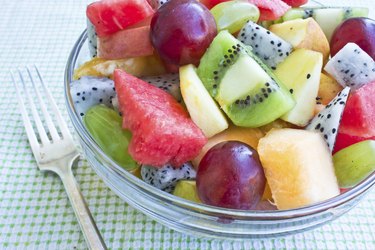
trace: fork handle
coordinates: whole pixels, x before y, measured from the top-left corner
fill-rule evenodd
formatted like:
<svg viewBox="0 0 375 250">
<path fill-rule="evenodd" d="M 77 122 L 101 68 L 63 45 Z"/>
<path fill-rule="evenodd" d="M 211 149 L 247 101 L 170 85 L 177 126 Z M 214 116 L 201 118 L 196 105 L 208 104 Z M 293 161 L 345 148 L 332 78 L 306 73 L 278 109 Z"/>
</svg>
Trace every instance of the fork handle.
<svg viewBox="0 0 375 250">
<path fill-rule="evenodd" d="M 74 211 L 77 218 L 85 239 L 87 243 L 89 249 L 101 250 L 102 249 L 107 249 L 104 241 L 101 236 L 88 207 L 81 193 L 77 183 L 71 169 L 71 164 L 66 164 L 62 169 L 66 170 L 58 173 L 64 185 L 67 194 L 72 205 Z"/>
</svg>

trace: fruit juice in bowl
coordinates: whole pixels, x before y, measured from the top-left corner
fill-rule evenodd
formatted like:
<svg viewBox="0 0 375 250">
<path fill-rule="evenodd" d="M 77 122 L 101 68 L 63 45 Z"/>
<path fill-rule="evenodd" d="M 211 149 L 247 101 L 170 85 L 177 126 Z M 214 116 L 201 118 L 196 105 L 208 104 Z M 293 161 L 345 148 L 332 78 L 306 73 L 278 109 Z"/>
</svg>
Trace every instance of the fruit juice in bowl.
<svg viewBox="0 0 375 250">
<path fill-rule="evenodd" d="M 369 9 L 360 7 L 314 8 L 299 6 L 307 1 L 275 1 L 272 5 L 257 0 L 215 2 L 211 1 L 173 0 L 167 2 L 125 1 L 102 0 L 87 7 L 88 28 L 77 41 L 69 58 L 66 70 L 65 88 L 69 114 L 76 130 L 87 158 L 95 171 L 112 190 L 131 205 L 160 222 L 174 229 L 200 236 L 223 238 L 272 237 L 298 232 L 321 225 L 338 217 L 356 205 L 375 183 L 374 168 L 375 136 L 372 117 L 375 105 L 371 97 L 375 87 L 374 43 L 371 37 L 374 21 L 366 17 Z M 344 31 L 353 27 L 362 32 L 355 37 L 349 37 Z M 123 14 L 135 9 L 139 10 L 135 16 Z M 346 192 L 340 194 L 340 189 L 345 188 Z"/>
</svg>

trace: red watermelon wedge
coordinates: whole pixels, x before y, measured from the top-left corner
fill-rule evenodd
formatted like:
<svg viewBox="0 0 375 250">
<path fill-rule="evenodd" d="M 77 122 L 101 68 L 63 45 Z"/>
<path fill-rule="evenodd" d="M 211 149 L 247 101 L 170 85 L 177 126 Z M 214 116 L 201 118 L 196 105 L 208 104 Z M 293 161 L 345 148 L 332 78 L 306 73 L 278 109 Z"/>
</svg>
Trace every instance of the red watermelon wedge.
<svg viewBox="0 0 375 250">
<path fill-rule="evenodd" d="M 333 154 L 349 146 L 362 141 L 367 140 L 375 140 L 375 135 L 373 136 L 367 137 L 361 136 L 357 136 L 349 134 L 344 131 L 339 130 L 339 132 L 337 135 L 335 146 L 333 152 Z"/>
<path fill-rule="evenodd" d="M 283 1 L 281 0 L 246 0 L 249 2 L 257 6 L 258 7 L 260 12 L 260 16 L 259 21 L 276 20 L 280 17 L 285 14 L 287 10 L 291 7 Z M 216 5 L 223 2 L 230 1 L 228 0 L 200 0 L 200 2 L 206 6 L 209 9 L 213 8 Z M 304 0 L 300 0 L 300 2 L 303 1 Z"/>
<path fill-rule="evenodd" d="M 138 163 L 156 166 L 162 166 L 169 163 L 175 166 L 179 166 L 188 161 L 196 157 L 207 141 L 203 133 L 193 122 L 183 107 L 169 94 L 164 91 L 145 82 L 117 68 L 114 73 L 115 86 L 118 97 L 120 109 L 123 115 L 123 127 L 129 129 L 132 133 L 132 138 L 128 149 L 130 154 Z"/>
<path fill-rule="evenodd" d="M 95 2 L 89 5 L 86 10 L 86 14 L 91 22 L 95 27 L 96 32 L 100 38 L 101 37 L 109 35 L 133 25 L 154 14 L 154 10 L 150 5 L 147 0 L 100 0 L 102 1 Z"/>
<path fill-rule="evenodd" d="M 153 48 L 151 43 L 150 34 L 150 26 L 142 26 L 140 27 L 131 28 L 119 31 L 111 35 L 103 37 L 98 37 L 98 57 L 106 59 L 120 59 L 124 58 L 135 57 L 148 56 L 153 54 Z"/>
<path fill-rule="evenodd" d="M 260 12 L 260 16 L 259 21 L 277 20 L 280 17 L 285 14 L 287 10 L 291 8 L 290 6 L 281 0 L 246 0 L 249 2 L 257 6 L 258 7 Z"/>
<path fill-rule="evenodd" d="M 293 7 L 298 7 L 302 5 L 307 3 L 309 1 L 307 0 L 281 0 L 284 2 Z"/>
<path fill-rule="evenodd" d="M 336 152 L 343 148 L 364 140 L 375 139 L 375 82 L 373 82 L 365 85 L 356 91 L 348 98 L 339 128 L 339 132 L 336 141 L 334 152 Z"/>
</svg>

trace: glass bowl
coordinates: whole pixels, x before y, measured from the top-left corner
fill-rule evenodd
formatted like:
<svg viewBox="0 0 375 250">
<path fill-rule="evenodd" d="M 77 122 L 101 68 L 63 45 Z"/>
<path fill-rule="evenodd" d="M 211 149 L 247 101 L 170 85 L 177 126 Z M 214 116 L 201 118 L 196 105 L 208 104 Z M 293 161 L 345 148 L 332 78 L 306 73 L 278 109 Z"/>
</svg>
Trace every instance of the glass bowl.
<svg viewBox="0 0 375 250">
<path fill-rule="evenodd" d="M 159 190 L 147 184 L 122 168 L 107 156 L 94 140 L 75 111 L 70 93 L 69 84 L 72 80 L 74 71 L 78 66 L 89 59 L 89 54 L 86 31 L 84 31 L 78 39 L 72 50 L 67 63 L 65 73 L 65 98 L 69 115 L 77 134 L 84 153 L 88 161 L 94 170 L 102 179 L 106 185 L 122 199 L 135 208 L 159 222 L 177 231 L 201 237 L 228 239 L 262 238 L 282 236 L 299 232 L 318 227 L 339 217 L 357 205 L 375 184 L 375 173 L 352 189 L 340 195 L 320 203 L 292 210 L 260 211 L 251 211 L 227 209 L 194 203 Z"/>
</svg>

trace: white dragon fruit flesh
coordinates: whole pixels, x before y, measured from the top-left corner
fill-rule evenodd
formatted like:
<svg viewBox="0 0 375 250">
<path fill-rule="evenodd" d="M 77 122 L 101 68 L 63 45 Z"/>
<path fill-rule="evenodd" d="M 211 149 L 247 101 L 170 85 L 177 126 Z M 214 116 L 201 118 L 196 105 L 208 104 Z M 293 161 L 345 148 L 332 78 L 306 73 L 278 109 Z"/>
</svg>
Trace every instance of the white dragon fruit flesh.
<svg viewBox="0 0 375 250">
<path fill-rule="evenodd" d="M 112 103 L 112 99 L 116 96 L 113 80 L 106 78 L 101 78 L 89 76 L 85 76 L 77 80 L 70 83 L 70 91 L 71 95 L 77 114 L 83 117 L 86 111 L 91 107 L 98 104 L 103 104 L 109 107 L 113 107 Z"/>
<path fill-rule="evenodd" d="M 339 126 L 347 100 L 350 90 L 349 86 L 340 91 L 337 95 L 326 107 L 313 118 L 309 125 L 307 125 L 305 129 L 312 131 L 316 131 L 322 134 L 327 143 L 328 147 L 332 153 L 335 143 Z"/>
<path fill-rule="evenodd" d="M 149 184 L 168 193 L 172 193 L 176 185 L 179 180 L 187 180 L 196 178 L 196 171 L 190 163 L 185 163 L 178 168 L 176 168 L 168 164 L 167 164 L 160 168 L 158 168 L 146 165 L 142 165 L 141 170 L 141 176 L 144 181 Z"/>
<path fill-rule="evenodd" d="M 92 57 L 96 57 L 97 55 L 97 34 L 94 26 L 88 18 L 87 19 L 87 34 L 88 44 L 91 58 Z"/>
<path fill-rule="evenodd" d="M 282 62 L 291 52 L 293 48 L 292 45 L 268 30 L 254 23 L 249 21 L 244 26 L 239 33 L 237 38 L 243 43 L 252 47 L 252 52 L 263 61 L 266 65 L 275 70 L 278 64 Z"/>
<path fill-rule="evenodd" d="M 122 115 L 119 108 L 119 103 L 117 93 L 116 96 L 115 95 L 112 99 L 112 105 L 115 111 L 119 113 L 121 115 Z"/>
<path fill-rule="evenodd" d="M 354 90 L 359 88 L 364 85 L 371 82 L 375 81 L 375 61 L 364 51 L 355 43 L 348 43 L 333 57 L 329 61 L 324 68 L 326 72 L 336 79 L 338 83 L 344 87 L 348 86 L 349 87 Z"/>
<path fill-rule="evenodd" d="M 157 9 L 164 5 L 166 3 L 170 1 L 171 0 L 149 0 L 150 5 L 155 9 Z"/>
<path fill-rule="evenodd" d="M 169 93 L 179 102 L 183 101 L 182 100 L 181 92 L 180 88 L 179 75 L 176 73 L 172 73 L 163 75 L 158 76 L 154 76 L 144 77 L 141 79 Z"/>
</svg>

